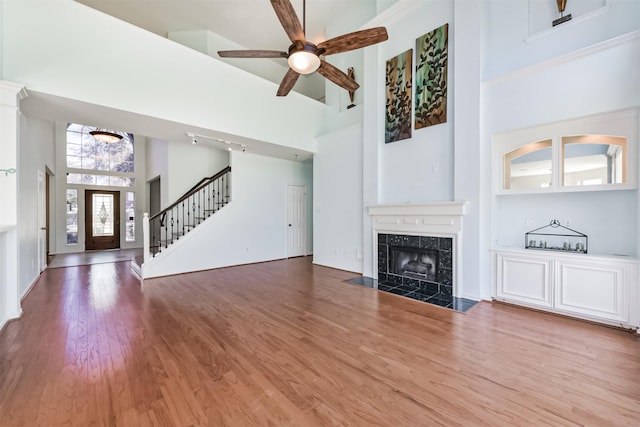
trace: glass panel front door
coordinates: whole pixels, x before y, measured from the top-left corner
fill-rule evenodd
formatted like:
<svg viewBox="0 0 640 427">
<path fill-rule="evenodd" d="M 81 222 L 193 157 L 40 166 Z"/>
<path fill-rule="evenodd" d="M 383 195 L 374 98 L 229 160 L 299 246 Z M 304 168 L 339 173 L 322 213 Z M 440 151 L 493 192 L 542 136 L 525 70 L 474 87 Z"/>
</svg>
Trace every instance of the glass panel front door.
<svg viewBox="0 0 640 427">
<path fill-rule="evenodd" d="M 85 250 L 116 249 L 120 247 L 120 241 L 119 192 L 86 190 L 85 200 L 86 202 L 86 220 L 85 229 L 87 234 L 85 240 Z"/>
</svg>

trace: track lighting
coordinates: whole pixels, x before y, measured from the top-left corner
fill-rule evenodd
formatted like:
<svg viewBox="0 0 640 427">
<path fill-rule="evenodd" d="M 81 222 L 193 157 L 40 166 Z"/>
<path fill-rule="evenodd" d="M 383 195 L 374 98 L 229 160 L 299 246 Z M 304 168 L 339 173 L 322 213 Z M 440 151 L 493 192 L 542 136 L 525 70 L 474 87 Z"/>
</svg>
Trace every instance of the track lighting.
<svg viewBox="0 0 640 427">
<path fill-rule="evenodd" d="M 212 140 L 219 143 L 226 144 L 228 151 L 233 151 L 233 145 L 238 146 L 243 152 L 247 152 L 247 145 L 237 142 L 229 141 L 216 137 L 209 136 L 203 135 L 187 132 L 186 134 L 191 140 L 194 145 L 198 143 L 198 139 L 203 138 Z"/>
</svg>

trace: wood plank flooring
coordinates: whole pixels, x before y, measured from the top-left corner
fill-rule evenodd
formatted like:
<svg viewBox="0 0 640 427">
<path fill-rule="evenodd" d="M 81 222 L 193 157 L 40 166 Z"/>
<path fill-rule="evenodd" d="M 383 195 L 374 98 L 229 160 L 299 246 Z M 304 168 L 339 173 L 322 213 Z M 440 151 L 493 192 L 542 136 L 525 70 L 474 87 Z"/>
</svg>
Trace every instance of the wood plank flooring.
<svg viewBox="0 0 640 427">
<path fill-rule="evenodd" d="M 48 269 L 23 303 L 24 317 L 7 325 L 0 335 L 0 426 L 343 426 L 487 426 L 540 425 L 561 426 L 640 426 L 640 339 L 633 333 L 501 304 L 479 303 L 466 314 L 343 282 L 354 274 L 312 265 L 308 257 L 287 260 L 180 275 L 140 282 L 131 274 L 128 262 Z"/>
</svg>

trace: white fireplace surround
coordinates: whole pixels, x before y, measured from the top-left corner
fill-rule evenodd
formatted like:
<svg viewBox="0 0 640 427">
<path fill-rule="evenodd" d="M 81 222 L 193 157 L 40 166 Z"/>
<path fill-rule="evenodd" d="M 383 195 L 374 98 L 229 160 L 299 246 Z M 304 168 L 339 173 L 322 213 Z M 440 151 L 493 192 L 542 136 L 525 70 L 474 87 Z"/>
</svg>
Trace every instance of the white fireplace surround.
<svg viewBox="0 0 640 427">
<path fill-rule="evenodd" d="M 457 297 L 462 295 L 463 284 L 462 275 L 462 243 L 463 217 L 466 213 L 467 202 L 461 201 L 450 201 L 416 204 L 373 205 L 367 208 L 372 220 L 373 240 L 373 271 L 374 279 L 378 279 L 378 234 L 393 234 L 419 236 L 446 237 L 452 238 L 453 258 L 453 295 Z"/>
</svg>

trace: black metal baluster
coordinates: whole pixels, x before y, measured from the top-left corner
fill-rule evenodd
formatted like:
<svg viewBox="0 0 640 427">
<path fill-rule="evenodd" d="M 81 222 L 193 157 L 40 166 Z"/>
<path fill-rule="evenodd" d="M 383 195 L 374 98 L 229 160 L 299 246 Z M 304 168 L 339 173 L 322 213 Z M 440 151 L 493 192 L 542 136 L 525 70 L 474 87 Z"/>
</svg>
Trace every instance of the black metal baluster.
<svg viewBox="0 0 640 427">
<path fill-rule="evenodd" d="M 181 203 L 182 213 L 182 235 L 185 235 L 186 233 L 185 221 L 184 214 L 184 202 Z"/>
<path fill-rule="evenodd" d="M 166 248 L 167 237 L 168 233 L 168 222 L 165 220 L 164 226 L 165 228 L 164 238 L 165 248 Z M 160 244 L 162 247 L 162 238 Z"/>
</svg>

